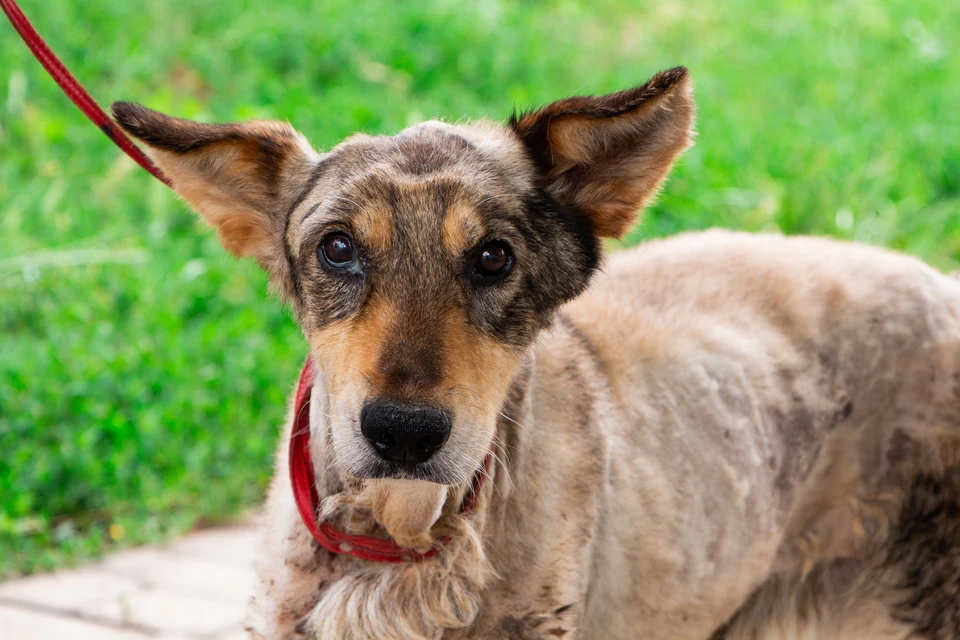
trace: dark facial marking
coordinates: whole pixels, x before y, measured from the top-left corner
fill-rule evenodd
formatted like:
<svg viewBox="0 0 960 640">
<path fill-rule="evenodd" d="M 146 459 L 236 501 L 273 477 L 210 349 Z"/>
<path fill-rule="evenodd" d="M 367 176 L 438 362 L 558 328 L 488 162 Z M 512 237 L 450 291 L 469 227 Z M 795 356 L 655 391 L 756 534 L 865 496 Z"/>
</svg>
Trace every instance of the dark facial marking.
<svg viewBox="0 0 960 640">
<path fill-rule="evenodd" d="M 395 326 L 391 332 L 391 337 L 381 355 L 378 365 L 389 393 L 404 397 L 432 389 L 443 377 L 442 354 L 443 350 L 441 334 L 437 329 L 435 319 L 414 316 L 408 316 L 401 321 L 401 326 Z"/>
<path fill-rule="evenodd" d="M 599 241 L 590 231 L 589 223 L 575 212 L 561 205 L 542 190 L 536 190 L 522 199 L 520 214 L 510 219 L 522 230 L 527 250 L 517 264 L 523 280 L 515 295 L 493 313 L 473 316 L 478 326 L 500 340 L 509 344 L 526 344 L 541 329 L 550 323 L 554 309 L 583 292 L 601 260 Z"/>
<path fill-rule="evenodd" d="M 315 188 L 317 184 L 330 166 L 326 161 L 320 161 L 313 169 L 310 176 L 297 195 L 286 212 L 284 219 L 283 242 L 284 255 L 290 272 L 296 301 L 301 304 L 303 296 L 302 285 L 297 264 L 293 257 L 293 253 L 289 238 L 290 221 L 295 211 Z"/>
</svg>

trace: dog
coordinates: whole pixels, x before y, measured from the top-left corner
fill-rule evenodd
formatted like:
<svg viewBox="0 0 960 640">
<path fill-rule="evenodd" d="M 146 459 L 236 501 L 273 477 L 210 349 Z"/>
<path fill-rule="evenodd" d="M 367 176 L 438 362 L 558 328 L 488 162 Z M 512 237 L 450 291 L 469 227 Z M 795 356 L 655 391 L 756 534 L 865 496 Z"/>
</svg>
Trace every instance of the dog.
<svg viewBox="0 0 960 640">
<path fill-rule="evenodd" d="M 176 119 L 130 103 L 114 103 L 113 115 L 126 132 L 143 142 L 181 197 L 215 228 L 228 252 L 257 260 L 305 333 L 310 353 L 283 435 L 265 510 L 263 539 L 247 626 L 253 638 L 368 639 L 691 639 L 756 631 L 800 612 L 798 603 L 829 564 L 860 559 L 896 518 L 878 505 L 957 434 L 960 420 L 960 284 L 908 256 L 830 240 L 712 231 L 682 235 L 602 257 L 601 240 L 625 234 L 693 138 L 694 103 L 687 69 L 660 71 L 643 85 L 601 97 L 572 97 L 512 117 L 507 124 L 425 122 L 391 137 L 354 135 L 327 153 L 318 153 L 286 123 L 211 125 Z M 922 637 L 924 620 L 889 620 Z M 782 607 L 771 614 L 769 593 L 783 594 Z"/>
</svg>

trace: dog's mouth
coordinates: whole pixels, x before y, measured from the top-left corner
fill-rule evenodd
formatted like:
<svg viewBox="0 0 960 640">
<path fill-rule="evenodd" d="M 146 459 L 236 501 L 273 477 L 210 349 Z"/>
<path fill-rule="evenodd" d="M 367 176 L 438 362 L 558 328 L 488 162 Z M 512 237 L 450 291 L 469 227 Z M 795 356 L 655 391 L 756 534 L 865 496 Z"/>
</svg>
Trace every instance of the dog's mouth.
<svg viewBox="0 0 960 640">
<path fill-rule="evenodd" d="M 392 462 L 378 459 L 371 459 L 344 469 L 350 477 L 360 480 L 405 480 L 435 483 L 440 485 L 455 486 L 463 483 L 463 479 L 458 475 L 450 470 L 432 462 L 417 464 Z"/>
<path fill-rule="evenodd" d="M 310 400 L 315 367 L 309 358 L 304 366 L 297 389 L 289 452 L 290 479 L 296 504 L 304 524 L 318 543 L 327 550 L 339 554 L 348 554 L 366 560 L 385 562 L 404 562 L 421 560 L 433 556 L 451 537 L 441 528 L 438 536 L 434 525 L 447 516 L 447 530 L 454 532 L 458 520 L 466 517 L 474 510 L 485 479 L 490 474 L 493 455 L 488 453 L 482 466 L 476 470 L 469 485 L 460 488 L 432 480 L 429 466 L 383 462 L 382 468 L 368 467 L 370 475 L 364 480 L 358 476 L 349 482 L 350 490 L 325 498 L 322 505 L 317 489 L 310 447 L 310 417 L 306 407 Z M 354 532 L 358 527 L 357 517 L 336 520 L 336 524 L 347 524 L 348 532 L 338 529 L 328 517 L 344 506 L 358 507 L 370 514 L 374 523 L 387 532 L 393 540 L 377 537 L 375 531 L 362 536 Z M 367 528 L 360 517 L 359 527 Z"/>
</svg>

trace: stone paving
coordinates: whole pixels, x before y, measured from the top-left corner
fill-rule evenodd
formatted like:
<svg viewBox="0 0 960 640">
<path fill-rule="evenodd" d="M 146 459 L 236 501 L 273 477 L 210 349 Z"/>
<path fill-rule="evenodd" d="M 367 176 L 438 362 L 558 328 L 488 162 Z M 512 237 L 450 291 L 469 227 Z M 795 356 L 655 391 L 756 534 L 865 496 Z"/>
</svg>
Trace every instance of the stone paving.
<svg viewBox="0 0 960 640">
<path fill-rule="evenodd" d="M 16 640 L 238 640 L 246 638 L 241 625 L 246 602 L 251 592 L 253 577 L 251 566 L 256 535 L 248 526 L 195 532 L 167 546 L 140 548 L 118 553 L 99 563 L 74 570 L 34 576 L 0 583 L 0 640 Z"/>
</svg>

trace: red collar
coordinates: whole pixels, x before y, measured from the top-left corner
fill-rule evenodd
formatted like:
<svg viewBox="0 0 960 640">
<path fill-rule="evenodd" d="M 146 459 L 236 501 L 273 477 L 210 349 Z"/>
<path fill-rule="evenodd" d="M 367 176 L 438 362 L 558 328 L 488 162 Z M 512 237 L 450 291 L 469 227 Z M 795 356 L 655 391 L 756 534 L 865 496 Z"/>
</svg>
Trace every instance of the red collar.
<svg viewBox="0 0 960 640">
<path fill-rule="evenodd" d="M 435 547 L 423 553 L 399 546 L 393 540 L 346 534 L 337 530 L 326 521 L 318 522 L 317 517 L 320 504 L 310 451 L 310 423 L 308 405 L 310 399 L 315 370 L 312 360 L 308 358 L 303 367 L 297 387 L 289 451 L 289 472 L 295 501 L 303 522 L 312 535 L 321 546 L 332 553 L 352 555 L 363 560 L 394 563 L 422 560 L 433 556 L 439 550 Z M 472 512 L 493 458 L 489 454 L 484 462 L 484 471 L 476 474 L 469 492 L 461 508 L 461 514 Z M 449 539 L 445 539 L 440 542 L 444 545 Z"/>
</svg>

